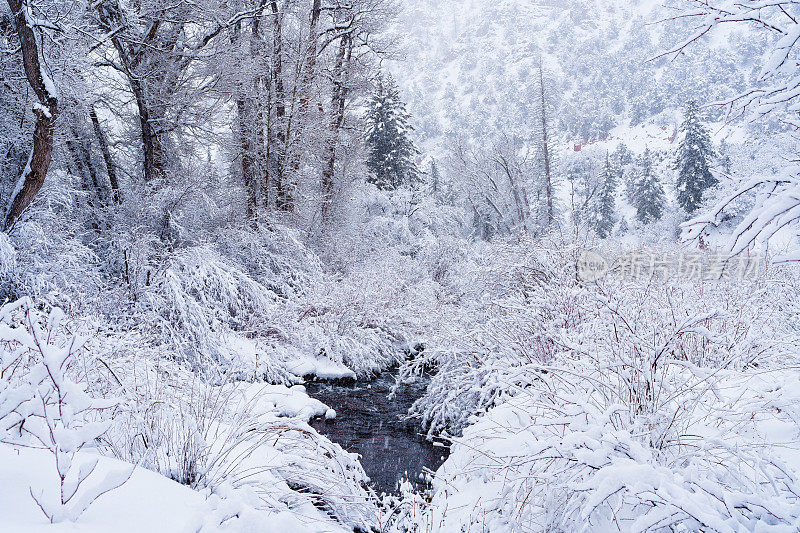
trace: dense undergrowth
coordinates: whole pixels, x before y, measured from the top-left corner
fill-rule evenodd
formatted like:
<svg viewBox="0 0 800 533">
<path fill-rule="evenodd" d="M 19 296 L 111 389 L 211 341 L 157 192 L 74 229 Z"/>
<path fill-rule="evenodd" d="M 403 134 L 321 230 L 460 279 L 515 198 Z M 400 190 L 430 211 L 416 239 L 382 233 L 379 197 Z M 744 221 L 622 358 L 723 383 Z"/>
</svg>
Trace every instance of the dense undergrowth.
<svg viewBox="0 0 800 533">
<path fill-rule="evenodd" d="M 56 181 L 31 216 L 8 237 L 0 233 L 0 294 L 13 304 L 0 313 L 3 388 L 0 393 L 3 441 L 28 442 L 19 421 L 45 414 L 19 408 L 12 398 L 33 385 L 48 351 L 26 341 L 26 332 L 47 331 L 47 345 L 67 352 L 62 374 L 103 408 L 81 409 L 83 424 L 102 423 L 96 433 L 85 434 L 85 447 L 145 468 L 255 512 L 291 512 L 308 519 L 366 531 L 458 531 L 480 526 L 492 531 L 651 530 L 747 530 L 757 523 L 789 532 L 800 524 L 796 439 L 799 425 L 797 355 L 800 327 L 797 270 L 792 266 L 770 266 L 745 279 L 692 279 L 663 275 L 633 277 L 612 273 L 595 282 L 584 282 L 576 270 L 581 253 L 595 244 L 587 236 L 511 237 L 482 242 L 464 235 L 455 213 L 402 195 L 371 194 L 327 240 L 271 220 L 249 227 L 227 226 L 202 239 L 185 232 L 180 242 L 166 242 L 147 231 L 129 232 L 115 244 L 96 242 L 94 232 L 64 231 L 69 196 Z M 356 457 L 316 433 L 306 422 L 327 408 L 307 397 L 298 382 L 307 373 L 323 377 L 368 376 L 399 363 L 403 380 L 432 371 L 431 384 L 409 413 L 432 437 L 450 436 L 453 455 L 436 474 L 428 496 L 408 490 L 378 502 Z M 632 246 L 620 240 L 604 249 L 608 256 L 636 251 L 677 258 L 684 250 L 666 240 Z M 67 427 L 77 421 L 61 414 L 44 419 Z M 57 398 L 45 401 L 45 411 L 64 402 Z M 220 524 L 239 515 L 221 513 Z M 407 359 L 417 345 L 425 350 Z"/>
</svg>

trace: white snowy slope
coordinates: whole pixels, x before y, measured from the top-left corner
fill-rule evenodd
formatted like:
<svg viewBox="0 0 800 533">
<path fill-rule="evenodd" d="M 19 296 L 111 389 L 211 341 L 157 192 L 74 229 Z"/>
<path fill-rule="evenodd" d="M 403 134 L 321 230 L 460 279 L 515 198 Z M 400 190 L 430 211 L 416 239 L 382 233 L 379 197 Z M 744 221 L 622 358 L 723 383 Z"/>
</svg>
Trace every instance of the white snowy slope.
<svg viewBox="0 0 800 533">
<path fill-rule="evenodd" d="M 371 520 L 371 506 L 362 504 L 368 496 L 349 483 L 347 475 L 338 478 L 336 470 L 345 467 L 357 476 L 360 469 L 352 456 L 318 435 L 305 421 L 314 416 L 336 416 L 327 406 L 307 396 L 302 386 L 290 387 L 253 384 L 240 387 L 240 394 L 230 395 L 231 408 L 251 410 L 263 428 L 276 428 L 272 437 L 253 443 L 242 442 L 225 451 L 232 443 L 222 440 L 211 447 L 210 454 L 242 456 L 236 466 L 220 465 L 226 476 L 222 483 L 215 482 L 213 488 L 195 490 L 140 466 L 135 468 L 130 479 L 121 487 L 101 496 L 74 522 L 50 523 L 37 506 L 30 491 L 47 500 L 57 499 L 59 485 L 53 455 L 46 450 L 0 443 L 0 532 L 11 533 L 47 531 L 102 532 L 215 532 L 338 532 L 351 530 L 347 523 L 362 524 Z M 288 483 L 301 483 L 313 490 L 340 494 L 346 503 L 338 509 L 338 522 L 314 505 L 312 499 L 294 493 Z M 100 460 L 88 485 L 110 472 L 125 475 L 134 465 L 89 451 L 78 453 L 74 467 Z M 212 430 L 223 435 L 236 433 L 221 427 Z"/>
<path fill-rule="evenodd" d="M 0 307 L 0 467 L 0 532 L 17 533 L 33 531 L 119 532 L 254 532 L 337 532 L 374 527 L 377 513 L 366 485 L 368 479 L 355 456 L 316 432 L 307 422 L 315 417 L 335 418 L 335 412 L 307 394 L 304 387 L 242 382 L 213 385 L 200 382 L 187 371 L 166 361 L 149 361 L 141 353 L 134 365 L 122 358 L 112 361 L 116 369 L 110 382 L 90 369 L 79 383 L 75 381 L 79 357 L 86 371 L 97 364 L 96 354 L 107 344 L 119 346 L 120 338 L 73 336 L 60 327 L 65 320 L 70 328 L 76 325 L 57 307 L 45 316 L 27 298 Z"/>
<path fill-rule="evenodd" d="M 746 33 L 731 33 L 715 40 L 710 46 L 688 49 L 677 61 L 651 60 L 674 45 L 688 30 L 685 23 L 657 24 L 668 13 L 658 1 L 543 0 L 539 1 L 515 0 L 406 0 L 403 14 L 395 30 L 406 46 L 402 58 L 388 66 L 401 85 L 422 147 L 438 157 L 459 139 L 489 139 L 499 134 L 526 139 L 534 135 L 538 125 L 540 103 L 538 66 L 542 63 L 551 115 L 564 142 L 597 140 L 616 126 L 635 125 L 666 110 L 680 108 L 690 99 L 711 103 L 739 93 L 752 76 L 752 66 L 730 53 L 731 47 L 747 58 L 747 48 L 754 46 Z"/>
</svg>

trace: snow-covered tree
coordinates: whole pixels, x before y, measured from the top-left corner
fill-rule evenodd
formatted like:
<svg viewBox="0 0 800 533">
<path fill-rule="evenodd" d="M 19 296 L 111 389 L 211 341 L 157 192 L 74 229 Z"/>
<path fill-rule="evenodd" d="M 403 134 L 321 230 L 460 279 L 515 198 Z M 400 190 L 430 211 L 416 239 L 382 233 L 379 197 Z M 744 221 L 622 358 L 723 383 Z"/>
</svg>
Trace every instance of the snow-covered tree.
<svg viewBox="0 0 800 533">
<path fill-rule="evenodd" d="M 617 220 L 615 208 L 616 198 L 616 192 L 618 184 L 617 177 L 617 171 L 613 167 L 611 163 L 610 157 L 607 153 L 604 166 L 599 179 L 599 186 L 591 214 L 590 220 L 592 226 L 601 238 L 605 238 L 610 235 Z"/>
<path fill-rule="evenodd" d="M 662 185 L 653 167 L 652 154 L 648 147 L 637 162 L 636 173 L 633 179 L 633 193 L 632 202 L 637 211 L 636 216 L 639 221 L 646 224 L 658 220 L 664 215 L 665 193 Z"/>
<path fill-rule="evenodd" d="M 431 160 L 429 175 L 428 177 L 430 189 L 431 194 L 435 197 L 441 194 L 442 190 L 441 175 L 435 160 Z"/>
<path fill-rule="evenodd" d="M 414 159 L 418 153 L 409 135 L 413 129 L 410 123 L 410 117 L 400 96 L 399 90 L 393 78 L 390 74 L 378 80 L 377 87 L 368 104 L 367 121 L 368 128 L 366 142 L 368 151 L 367 166 L 370 174 L 368 181 L 385 190 L 394 190 L 403 185 L 412 185 L 417 181 L 418 173 Z"/>
<path fill-rule="evenodd" d="M 678 204 L 690 214 L 694 213 L 701 205 L 704 193 L 707 189 L 716 185 L 718 181 L 709 168 L 715 156 L 709 132 L 701 121 L 699 105 L 694 101 L 690 101 L 686 106 L 684 121 L 681 127 L 683 137 L 678 148 L 675 165 L 678 174 L 677 178 Z"/>
<path fill-rule="evenodd" d="M 716 151 L 716 155 L 717 157 L 716 161 L 718 166 L 722 172 L 726 175 L 730 175 L 732 171 L 732 161 L 730 156 L 728 143 L 723 139 L 722 139 Z"/>
</svg>

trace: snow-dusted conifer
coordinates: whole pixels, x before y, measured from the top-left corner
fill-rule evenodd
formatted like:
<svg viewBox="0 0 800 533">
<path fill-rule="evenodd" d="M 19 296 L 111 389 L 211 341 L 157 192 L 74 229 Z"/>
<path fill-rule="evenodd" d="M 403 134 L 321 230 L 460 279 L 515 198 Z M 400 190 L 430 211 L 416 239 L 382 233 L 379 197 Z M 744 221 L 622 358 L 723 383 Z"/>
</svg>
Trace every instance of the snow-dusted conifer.
<svg viewBox="0 0 800 533">
<path fill-rule="evenodd" d="M 590 219 L 592 226 L 601 238 L 605 238 L 609 236 L 616 222 L 615 201 L 617 186 L 617 172 L 613 167 L 610 160 L 610 156 L 607 154 L 603 170 L 599 179 L 599 187 L 593 211 Z"/>
<path fill-rule="evenodd" d="M 679 145 L 674 168 L 678 171 L 677 183 L 678 199 L 679 205 L 690 214 L 695 212 L 701 205 L 704 192 L 718 183 L 717 178 L 710 172 L 710 163 L 715 157 L 711 141 L 710 135 L 701 120 L 698 104 L 694 101 L 690 101 L 686 108 L 684 121 L 681 127 L 683 138 Z"/>
<path fill-rule="evenodd" d="M 414 159 L 418 152 L 408 135 L 413 130 L 409 122 L 410 117 L 400 97 L 399 90 L 392 76 L 388 75 L 378 81 L 377 87 L 368 104 L 367 121 L 368 128 L 366 142 L 368 151 L 367 166 L 370 175 L 368 181 L 385 190 L 394 190 L 403 185 L 411 185 L 417 180 L 418 174 Z"/>
<path fill-rule="evenodd" d="M 432 160 L 430 165 L 429 178 L 429 183 L 431 194 L 436 198 L 442 191 L 441 176 L 437 166 L 435 160 Z"/>
<path fill-rule="evenodd" d="M 660 219 L 663 215 L 665 200 L 664 190 L 653 168 L 652 153 L 647 148 L 638 161 L 636 172 L 633 183 L 633 193 L 632 202 L 637 211 L 636 216 L 641 223 L 649 223 Z"/>
</svg>

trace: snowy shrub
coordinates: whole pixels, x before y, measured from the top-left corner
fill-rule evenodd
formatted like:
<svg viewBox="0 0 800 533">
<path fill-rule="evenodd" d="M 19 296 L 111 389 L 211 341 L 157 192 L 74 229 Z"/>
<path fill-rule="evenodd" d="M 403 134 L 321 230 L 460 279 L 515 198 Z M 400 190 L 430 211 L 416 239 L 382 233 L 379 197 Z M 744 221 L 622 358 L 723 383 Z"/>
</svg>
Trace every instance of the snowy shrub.
<svg viewBox="0 0 800 533">
<path fill-rule="evenodd" d="M 340 279 L 332 279 L 315 285 L 301 301 L 298 325 L 302 345 L 312 352 L 324 355 L 334 361 L 343 363 L 360 375 L 376 373 L 400 361 L 405 346 L 412 340 L 413 331 L 406 311 L 414 312 L 414 299 L 410 288 L 402 280 L 390 275 L 392 267 L 390 259 L 363 267 L 355 267 Z"/>
<path fill-rule="evenodd" d="M 164 271 L 153 280 L 153 288 L 148 294 L 149 304 L 160 318 L 160 327 L 163 335 L 197 371 L 214 375 L 242 373 L 246 376 L 255 376 L 259 348 L 252 338 L 259 333 L 268 335 L 281 334 L 275 331 L 270 319 L 275 314 L 276 296 L 237 267 L 231 264 L 209 247 L 193 247 L 175 254 Z M 284 371 L 268 360 L 260 362 L 259 375 L 255 378 L 264 378 L 270 381 L 281 381 L 289 378 Z"/>
<path fill-rule="evenodd" d="M 757 522 L 791 532 L 800 522 L 799 474 L 790 459 L 800 435 L 795 401 L 798 373 L 786 369 L 796 362 L 797 333 L 789 313 L 775 308 L 774 302 L 797 298 L 785 288 L 794 284 L 795 272 L 774 269 L 768 279 L 697 281 L 656 277 L 637 279 L 611 276 L 588 285 L 574 276 L 574 255 L 562 245 L 564 252 L 539 254 L 545 281 L 537 288 L 536 276 L 513 283 L 514 255 L 496 256 L 498 268 L 512 277 L 483 276 L 476 292 L 489 295 L 486 315 L 453 336 L 434 339 L 447 347 L 406 365 L 407 374 L 430 362 L 437 370 L 426 394 L 411 410 L 432 428 L 428 435 L 463 429 L 463 438 L 455 438 L 454 453 L 437 475 L 429 514 L 407 527 L 445 532 L 482 528 L 487 531 L 551 530 L 574 531 L 751 530 Z M 667 247 L 654 253 L 676 253 Z"/>
<path fill-rule="evenodd" d="M 577 353 L 586 358 L 605 358 L 644 368 L 650 363 L 639 360 L 641 339 L 659 339 L 676 358 L 701 367 L 741 368 L 778 363 L 791 352 L 798 339 L 789 329 L 788 316 L 769 303 L 781 299 L 784 284 L 793 284 L 790 274 L 776 271 L 774 280 L 757 279 L 734 282 L 726 279 L 699 284 L 692 280 L 655 278 L 629 279 L 612 274 L 594 284 L 583 283 L 576 275 L 576 261 L 582 245 L 560 241 L 538 243 L 524 240 L 491 243 L 482 254 L 473 252 L 471 271 L 459 270 L 463 285 L 457 290 L 458 305 L 443 309 L 438 327 L 430 333 L 423 356 L 404 364 L 403 375 L 412 376 L 431 368 L 436 370 L 426 394 L 413 405 L 411 414 L 421 420 L 432 436 L 444 430 L 457 434 L 473 418 L 531 380 L 528 364 L 557 364 L 567 354 Z M 673 346 L 664 335 L 680 330 L 681 323 L 699 316 L 707 317 L 696 326 L 706 335 L 680 335 Z M 681 250 L 667 247 L 645 249 L 655 255 L 677 257 Z"/>
<path fill-rule="evenodd" d="M 146 299 L 146 295 L 153 280 L 154 274 L 158 269 L 160 258 L 164 256 L 163 243 L 154 235 L 147 232 L 142 227 L 136 226 L 119 232 L 117 238 L 104 243 L 103 258 L 107 270 L 115 274 L 122 281 L 123 293 L 130 304 Z M 108 314 L 113 316 L 116 312 L 112 309 Z"/>
<path fill-rule="evenodd" d="M 381 509 L 385 511 L 380 515 L 381 531 L 387 533 L 419 533 L 426 530 L 426 526 L 421 522 L 429 503 L 420 493 L 416 491 L 410 481 L 406 480 L 400 484 L 399 495 L 385 495 L 381 502 Z"/>
<path fill-rule="evenodd" d="M 1 233 L 0 236 L 0 275 L 4 278 L 11 275 L 15 265 L 16 257 L 16 252 L 12 244 L 5 233 Z"/>
<path fill-rule="evenodd" d="M 587 291 L 575 282 L 574 248 L 567 246 L 558 251 L 528 239 L 498 241 L 481 250 L 475 250 L 470 268 L 459 271 L 459 283 L 449 290 L 458 293 L 457 305 L 440 310 L 441 318 L 426 344 L 423 356 L 404 363 L 404 377 L 419 374 L 432 367 L 436 370 L 425 395 L 412 406 L 411 415 L 420 419 L 431 437 L 443 431 L 457 433 L 466 426 L 474 415 L 484 412 L 508 392 L 508 384 L 527 380 L 524 366 L 534 362 L 544 363 L 552 361 L 562 349 L 557 340 L 558 332 L 572 328 L 584 319 Z"/>
<path fill-rule="evenodd" d="M 60 309 L 54 308 L 45 320 L 32 308 L 30 300 L 23 299 L 0 308 L 0 443 L 47 449 L 53 456 L 60 485 L 56 499 L 49 487 L 30 487 L 31 496 L 50 522 L 75 521 L 101 495 L 121 486 L 130 476 L 133 471 L 111 472 L 103 479 L 92 476 L 99 460 L 78 461 L 78 452 L 90 446 L 108 430 L 111 423 L 103 413 L 115 402 L 91 398 L 70 376 L 76 363 L 75 356 L 82 346 L 81 339 L 60 335 L 59 326 L 64 316 Z"/>
<path fill-rule="evenodd" d="M 584 367 L 572 367 L 541 375 L 539 385 L 490 411 L 484 419 L 467 429 L 454 446 L 454 453 L 435 478 L 436 493 L 430 513 L 423 521 L 434 531 L 456 531 L 479 527 L 486 531 L 552 530 L 557 531 L 750 531 L 758 524 L 780 530 L 793 531 L 799 524 L 798 473 L 777 454 L 781 445 L 765 448 L 752 415 L 769 424 L 790 422 L 792 432 L 786 444 L 797 438 L 797 427 L 791 416 L 775 408 L 768 410 L 763 402 L 742 401 L 747 391 L 737 386 L 719 398 L 706 378 L 681 376 L 700 390 L 683 395 L 679 401 L 692 401 L 691 431 L 664 451 L 652 448 L 641 436 L 641 426 L 620 424 L 620 406 L 606 399 L 595 384 L 603 375 L 597 371 L 583 376 Z M 796 397 L 796 374 L 777 389 L 784 395 L 783 407 L 790 406 Z M 760 383 L 761 392 L 776 388 Z M 759 405 L 755 411 L 741 411 Z"/>
<path fill-rule="evenodd" d="M 279 296 L 287 298 L 300 294 L 323 275 L 323 267 L 318 257 L 302 243 L 294 231 L 281 226 L 271 227 L 262 226 L 256 231 L 229 228 L 217 231 L 216 245 L 222 254 L 244 268 L 251 277 Z"/>
<path fill-rule="evenodd" d="M 98 256 L 87 243 L 92 238 L 84 233 L 85 211 L 79 208 L 84 194 L 76 189 L 76 177 L 61 171 L 52 173 L 35 202 L 15 225 L 12 232 L 0 237 L 0 241 L 8 239 L 5 244 L 0 243 L 0 291 L 7 290 L 9 299 L 17 299 L 26 295 L 37 300 L 45 298 L 51 303 L 71 311 L 85 305 L 92 306 L 99 300 L 98 296 L 108 287 L 98 267 Z M 9 254 L 9 244 L 17 250 L 15 254 Z M 15 264 L 13 271 L 9 269 L 11 264 Z"/>
<path fill-rule="evenodd" d="M 15 271 L 16 263 L 16 251 L 13 245 L 5 233 L 0 233 L 0 302 L 5 301 L 13 296 L 13 275 Z"/>
<path fill-rule="evenodd" d="M 324 415 L 328 408 L 322 403 L 307 396 L 302 387 L 242 383 L 217 386 L 207 384 L 178 369 L 139 368 L 137 380 L 130 371 L 120 387 L 128 396 L 128 405 L 119 409 L 115 416 L 115 427 L 102 439 L 112 454 L 124 460 L 138 463 L 197 490 L 223 493 L 233 491 L 243 498 L 248 493 L 258 500 L 256 507 L 277 512 L 288 511 L 313 515 L 312 509 L 319 506 L 343 523 L 366 530 L 374 526 L 377 510 L 371 502 L 372 496 L 365 487 L 367 479 L 356 457 L 317 433 L 305 422 L 312 417 Z"/>
</svg>

